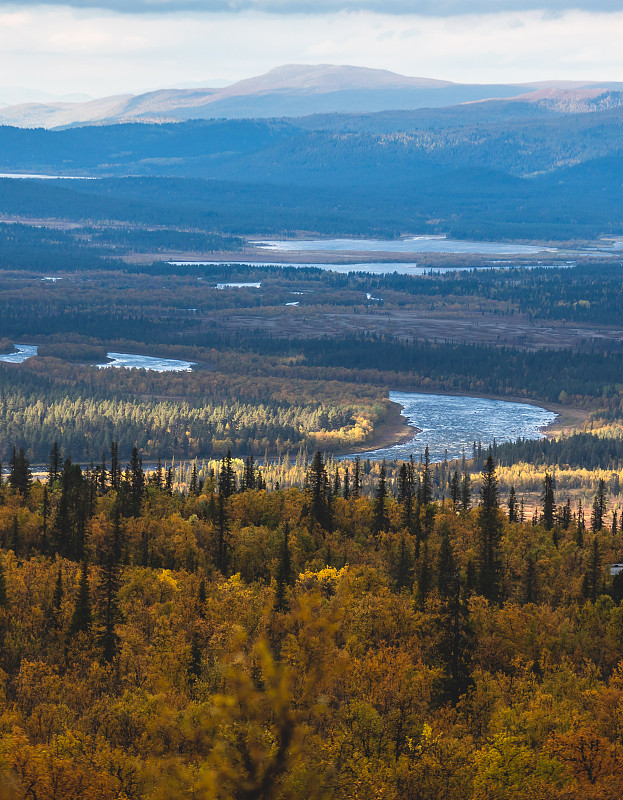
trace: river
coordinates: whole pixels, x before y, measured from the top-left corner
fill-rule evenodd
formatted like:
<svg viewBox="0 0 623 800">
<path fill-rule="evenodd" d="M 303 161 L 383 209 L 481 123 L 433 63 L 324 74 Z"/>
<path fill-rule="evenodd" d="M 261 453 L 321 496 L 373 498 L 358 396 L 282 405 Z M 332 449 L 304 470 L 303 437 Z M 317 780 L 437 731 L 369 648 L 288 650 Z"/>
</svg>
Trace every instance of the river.
<svg viewBox="0 0 623 800">
<path fill-rule="evenodd" d="M 483 447 L 488 447 L 495 439 L 498 444 L 515 440 L 519 438 L 536 439 L 543 437 L 542 429 L 552 423 L 557 416 L 554 412 L 531 404 L 472 397 L 403 392 L 390 392 L 389 399 L 403 406 L 402 414 L 414 428 L 419 429 L 408 442 L 359 454 L 361 458 L 395 460 L 408 460 L 412 453 L 417 461 L 428 444 L 431 461 L 438 462 L 444 459 L 446 452 L 449 459 L 460 458 L 464 450 L 468 458 L 472 455 L 473 442 L 482 442 Z"/>
</svg>

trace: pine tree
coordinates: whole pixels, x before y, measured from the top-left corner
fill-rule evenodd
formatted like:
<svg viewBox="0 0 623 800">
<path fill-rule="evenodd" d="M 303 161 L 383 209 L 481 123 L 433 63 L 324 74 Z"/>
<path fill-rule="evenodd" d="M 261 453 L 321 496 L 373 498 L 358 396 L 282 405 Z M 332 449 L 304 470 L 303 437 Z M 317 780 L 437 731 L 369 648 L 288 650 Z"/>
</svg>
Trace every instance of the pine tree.
<svg viewBox="0 0 623 800">
<path fill-rule="evenodd" d="M 499 511 L 498 492 L 498 486 L 493 456 L 489 454 L 482 472 L 482 484 L 480 494 L 480 505 L 478 515 L 478 525 L 480 533 L 480 560 L 479 587 L 481 594 L 490 600 L 495 601 L 499 599 L 501 584 L 501 567 L 499 553 L 502 529 Z"/>
<path fill-rule="evenodd" d="M 611 534 L 616 537 L 618 530 L 618 526 L 617 511 L 615 510 L 614 509 L 612 517 L 611 530 Z"/>
<path fill-rule="evenodd" d="M 228 561 L 228 524 L 226 508 L 226 500 L 223 494 L 219 491 L 218 500 L 217 531 L 217 554 L 216 565 L 223 575 L 226 572 Z"/>
<path fill-rule="evenodd" d="M 88 564 L 85 558 L 82 564 L 81 572 L 75 600 L 74 609 L 69 628 L 68 636 L 71 638 L 79 632 L 88 632 L 92 624 L 92 617 L 90 591 L 88 572 Z"/>
<path fill-rule="evenodd" d="M 42 511 L 42 523 L 41 550 L 43 554 L 47 553 L 48 545 L 47 537 L 48 533 L 48 522 L 50 510 L 48 488 L 47 483 L 43 488 Z"/>
</svg>

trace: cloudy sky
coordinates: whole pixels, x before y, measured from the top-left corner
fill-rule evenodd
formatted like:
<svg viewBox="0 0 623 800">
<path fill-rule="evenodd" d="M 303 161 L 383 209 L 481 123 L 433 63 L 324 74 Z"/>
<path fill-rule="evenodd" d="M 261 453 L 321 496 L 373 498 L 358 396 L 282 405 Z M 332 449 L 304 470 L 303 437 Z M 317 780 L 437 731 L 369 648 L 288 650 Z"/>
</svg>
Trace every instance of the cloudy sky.
<svg viewBox="0 0 623 800">
<path fill-rule="evenodd" d="M 97 96 L 198 82 L 222 84 L 255 75 L 283 64 L 349 64 L 388 69 L 404 74 L 467 82 L 520 82 L 550 79 L 623 80 L 623 5 L 621 0 L 545 0 L 299 0 L 71 0 L 44 4 L 22 0 L 14 4 L 0 2 L 0 87 L 23 87 L 56 94 L 81 93 Z M 0 103 L 11 94 L 0 88 Z"/>
</svg>

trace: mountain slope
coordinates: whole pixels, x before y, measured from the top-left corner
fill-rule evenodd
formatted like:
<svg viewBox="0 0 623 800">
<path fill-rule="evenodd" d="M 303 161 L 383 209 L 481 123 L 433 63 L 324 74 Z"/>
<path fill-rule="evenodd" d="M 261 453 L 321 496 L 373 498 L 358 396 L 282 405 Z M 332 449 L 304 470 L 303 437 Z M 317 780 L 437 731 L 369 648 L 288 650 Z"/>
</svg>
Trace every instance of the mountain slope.
<svg viewBox="0 0 623 800">
<path fill-rule="evenodd" d="M 89 124 L 114 124 L 126 122 L 169 122 L 195 119 L 296 117 L 322 113 L 365 113 L 404 109 L 437 108 L 498 98 L 521 98 L 527 102 L 544 103 L 554 110 L 589 111 L 622 104 L 618 92 L 623 89 L 623 84 L 581 82 L 569 83 L 559 82 L 518 85 L 473 85 L 399 75 L 390 71 L 348 66 L 322 65 L 288 65 L 222 88 L 167 89 L 136 95 L 120 95 L 83 102 L 30 103 L 0 107 L 0 124 L 24 127 L 58 128 Z M 601 104 L 599 98 L 609 93 L 608 100 Z"/>
</svg>

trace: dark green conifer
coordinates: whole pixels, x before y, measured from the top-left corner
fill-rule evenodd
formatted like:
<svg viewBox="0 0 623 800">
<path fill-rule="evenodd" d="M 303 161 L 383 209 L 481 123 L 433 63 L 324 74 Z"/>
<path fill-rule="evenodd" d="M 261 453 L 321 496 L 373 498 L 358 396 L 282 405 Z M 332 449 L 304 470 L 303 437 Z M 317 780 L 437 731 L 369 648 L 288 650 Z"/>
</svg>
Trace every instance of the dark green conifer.
<svg viewBox="0 0 623 800">
<path fill-rule="evenodd" d="M 478 515 L 478 525 L 480 536 L 479 590 L 487 599 L 495 601 L 499 599 L 501 586 L 501 567 L 499 551 L 502 529 L 499 507 L 497 478 L 493 458 L 490 453 L 485 463 L 481 478 L 480 505 Z"/>
<path fill-rule="evenodd" d="M 385 465 L 381 465 L 375 497 L 374 506 L 374 532 L 376 536 L 382 532 L 387 530 L 389 526 L 389 520 L 386 505 L 387 498 L 386 475 Z"/>
<path fill-rule="evenodd" d="M 85 558 L 82 563 L 81 572 L 75 599 L 74 609 L 71 620 L 68 634 L 70 638 L 80 632 L 88 632 L 92 624 L 92 613 L 91 606 L 90 587 L 88 573 L 88 564 Z"/>
<path fill-rule="evenodd" d="M 13 451 L 9 464 L 10 471 L 8 482 L 12 489 L 21 492 L 25 497 L 29 494 L 32 483 L 32 473 L 30 469 L 30 464 L 25 455 L 24 447 L 20 447 L 18 451 L 14 446 Z"/>
</svg>

